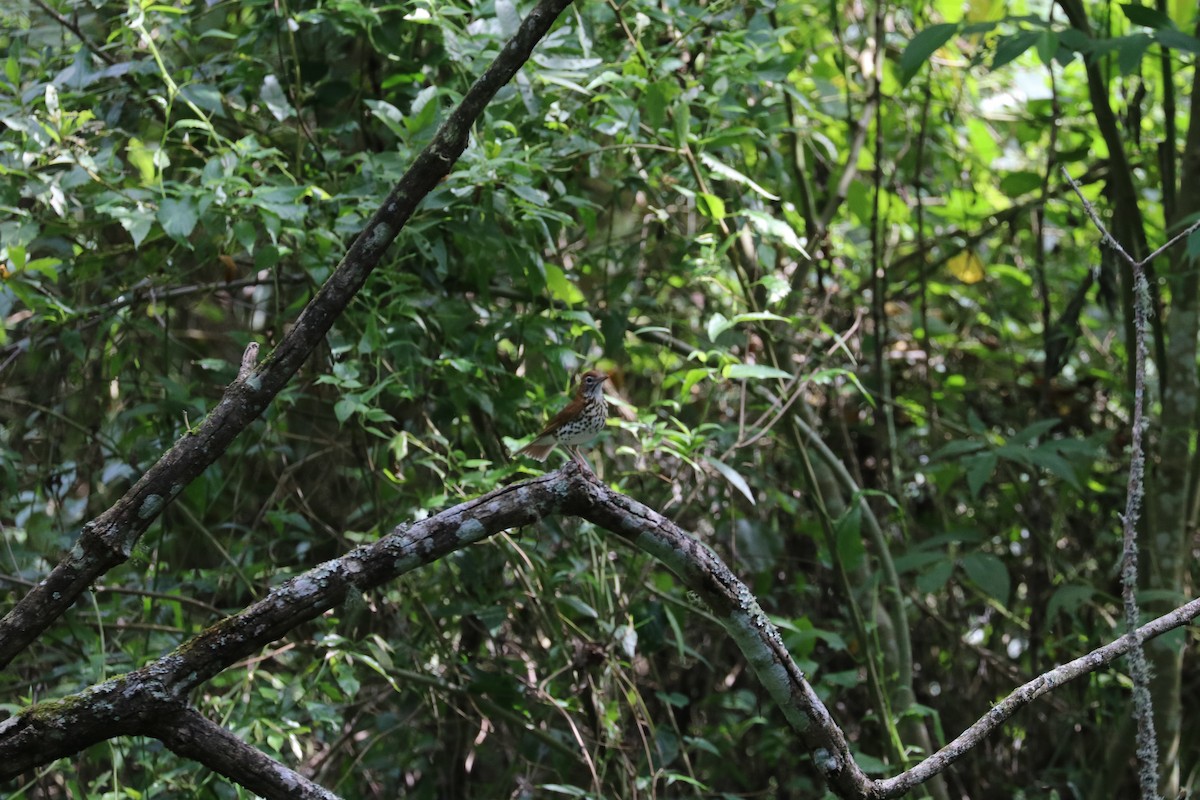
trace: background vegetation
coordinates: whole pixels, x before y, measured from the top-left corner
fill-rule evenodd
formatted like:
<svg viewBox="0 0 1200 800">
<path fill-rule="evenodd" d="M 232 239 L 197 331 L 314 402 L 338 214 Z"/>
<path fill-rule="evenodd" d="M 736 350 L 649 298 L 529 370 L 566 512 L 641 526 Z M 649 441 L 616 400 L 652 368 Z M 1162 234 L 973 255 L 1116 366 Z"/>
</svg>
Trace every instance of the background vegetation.
<svg viewBox="0 0 1200 800">
<path fill-rule="evenodd" d="M 8 713 L 141 665 L 304 569 L 407 521 L 537 470 L 506 455 L 562 404 L 573 372 L 604 367 L 629 411 L 590 453 L 603 479 L 697 533 L 750 585 L 871 771 L 882 776 L 954 736 L 1015 685 L 1122 632 L 1118 565 L 1131 408 L 1132 284 L 1059 176 L 1062 166 L 1079 179 L 1127 250 L 1145 256 L 1200 211 L 1200 126 L 1195 117 L 1195 4 L 1033 3 L 629 3 L 577 3 L 486 114 L 453 172 L 428 199 L 318 353 L 257 423 L 169 506 L 129 559 L 0 676 L 0 709 Z M 0 314 L 2 590 L 14 602 L 169 445 L 201 420 L 234 376 L 246 343 L 277 341 L 446 113 L 526 12 L 510 0 L 372 5 L 350 0 L 154 4 L 18 0 L 0 10 Z M 207 716 L 345 797 L 808 797 L 820 790 L 816 771 L 725 635 L 655 561 L 586 526 L 547 524 L 485 541 L 325 616 L 208 684 L 196 703 Z M 1150 465 L 1144 535 L 1148 610 L 1175 607 L 1195 584 L 1196 236 L 1153 264 Z M 1128 797 L 1135 784 L 1127 678 L 1112 670 L 1070 685 L 1028 710 L 929 791 L 937 796 Z M 118 739 L 56 764 L 20 787 L 30 797 L 229 797 L 240 791 L 145 739 Z M 1151 647 L 1166 797 L 1198 785 L 1197 696 L 1193 631 Z"/>
</svg>

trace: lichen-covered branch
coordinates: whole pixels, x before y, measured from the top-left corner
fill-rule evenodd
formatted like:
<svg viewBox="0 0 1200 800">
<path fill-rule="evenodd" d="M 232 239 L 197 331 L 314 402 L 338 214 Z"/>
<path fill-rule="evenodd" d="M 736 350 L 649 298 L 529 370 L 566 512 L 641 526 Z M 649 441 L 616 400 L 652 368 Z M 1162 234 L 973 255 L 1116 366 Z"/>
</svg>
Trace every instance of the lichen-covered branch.
<svg viewBox="0 0 1200 800">
<path fill-rule="evenodd" d="M 191 759 L 232 780 L 259 795 L 274 800 L 338 800 L 337 796 L 302 775 L 272 759 L 191 708 L 185 708 L 175 713 L 165 715 L 152 721 L 150 732 L 176 754 Z"/>
<path fill-rule="evenodd" d="M 1200 598 L 1085 656 L 1046 673 L 1018 689 L 947 746 L 906 773 L 886 780 L 870 781 L 855 762 L 844 735 L 786 649 L 779 634 L 748 589 L 710 548 L 644 505 L 601 484 L 571 463 L 562 470 L 497 490 L 410 525 L 401 525 L 383 538 L 316 567 L 276 587 L 265 598 L 213 626 L 152 663 L 68 697 L 31 706 L 0 723 L 0 780 L 8 779 L 102 741 L 129 734 L 158 737 L 180 755 L 193 758 L 246 787 L 271 797 L 326 797 L 319 786 L 296 782 L 298 775 L 202 719 L 186 702 L 191 690 L 305 622 L 342 603 L 350 593 L 369 590 L 489 536 L 557 515 L 579 515 L 663 561 L 722 623 L 810 753 L 835 794 L 844 798 L 886 798 L 900 795 L 955 763 L 1023 706 L 1072 679 L 1097 670 L 1141 643 L 1200 616 Z M 211 740 L 213 753 L 202 742 Z"/>
</svg>

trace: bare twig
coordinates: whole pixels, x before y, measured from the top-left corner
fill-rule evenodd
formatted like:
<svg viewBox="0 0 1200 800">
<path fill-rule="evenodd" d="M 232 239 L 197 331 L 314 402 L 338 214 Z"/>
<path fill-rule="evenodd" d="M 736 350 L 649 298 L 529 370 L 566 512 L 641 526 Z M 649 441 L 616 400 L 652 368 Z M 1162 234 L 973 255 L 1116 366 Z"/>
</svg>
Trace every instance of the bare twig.
<svg viewBox="0 0 1200 800">
<path fill-rule="evenodd" d="M 1129 264 L 1133 277 L 1134 345 L 1134 399 L 1130 463 L 1125 510 L 1123 516 L 1122 595 L 1127 630 L 1134 631 L 1140 621 L 1140 611 L 1137 600 L 1138 580 L 1137 524 L 1144 496 L 1145 459 L 1143 438 L 1147 423 L 1144 409 L 1147 349 L 1146 340 L 1149 330 L 1149 316 L 1152 305 L 1145 267 L 1157 256 L 1200 227 L 1199 221 L 1141 260 L 1134 259 L 1110 233 L 1065 167 L 1061 171 L 1083 205 L 1085 211 L 1100 234 L 1103 242 Z M 1139 645 L 1130 648 L 1130 673 L 1133 683 L 1134 712 L 1137 723 L 1137 753 L 1142 800 L 1156 800 L 1159 796 L 1157 782 L 1159 769 L 1158 750 L 1150 685 L 1150 671 L 1144 649 Z"/>
<path fill-rule="evenodd" d="M 1018 688 L 950 743 L 912 769 L 893 778 L 877 781 L 875 798 L 889 798 L 898 797 L 953 764 L 1023 706 L 1074 679 L 1093 672 L 1120 657 L 1140 649 L 1144 642 L 1189 623 L 1200 615 L 1200 597 L 1085 655 L 1042 674 Z"/>
</svg>

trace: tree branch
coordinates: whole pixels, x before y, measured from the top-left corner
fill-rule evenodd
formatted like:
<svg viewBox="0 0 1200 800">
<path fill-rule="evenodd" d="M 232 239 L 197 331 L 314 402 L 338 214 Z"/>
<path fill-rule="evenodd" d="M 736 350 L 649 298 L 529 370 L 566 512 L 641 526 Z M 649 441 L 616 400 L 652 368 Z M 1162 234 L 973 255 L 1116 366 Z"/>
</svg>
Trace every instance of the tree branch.
<svg viewBox="0 0 1200 800">
<path fill-rule="evenodd" d="M 256 419 L 323 339 L 422 200 L 448 172 L 467 145 L 469 129 L 498 90 L 511 79 L 571 0 L 541 0 L 481 77 L 471 87 L 369 221 L 338 266 L 278 346 L 254 371 L 234 381 L 202 424 L 179 440 L 114 506 L 86 524 L 71 551 L 0 622 L 0 668 L 6 665 L 67 609 L 89 585 L 108 570 L 127 560 L 135 544 L 168 503 L 225 451 L 235 438 Z"/>
<path fill-rule="evenodd" d="M 494 534 L 556 515 L 579 515 L 661 560 L 704 602 L 733 639 L 806 747 L 835 794 L 844 798 L 888 798 L 898 796 L 949 767 L 1020 708 L 1070 680 L 1096 670 L 1140 644 L 1200 616 L 1200 598 L 1080 658 L 1052 670 L 1022 686 L 942 750 L 901 775 L 881 781 L 870 781 L 852 758 L 845 736 L 787 651 L 780 636 L 751 593 L 711 549 L 650 508 L 606 487 L 569 462 L 562 470 L 499 489 L 408 526 L 401 525 L 381 539 L 314 568 L 276 587 L 265 598 L 212 626 L 155 662 L 70 696 L 28 707 L 0 724 L 0 780 L 8 779 L 99 742 L 127 734 L 159 737 L 178 754 L 195 759 L 247 787 L 270 797 L 326 797 L 314 783 L 287 783 L 301 778 L 204 719 L 186 704 L 191 690 L 303 623 L 342 603 L 350 593 L 366 591 Z M 299 787 L 289 795 L 281 789 L 285 785 Z M 276 770 L 276 777 L 265 776 L 263 769 Z"/>
<path fill-rule="evenodd" d="M 160 740 L 176 754 L 193 760 L 235 781 L 258 795 L 275 800 L 338 800 L 336 795 L 246 743 L 226 729 L 209 720 L 193 708 L 184 708 L 175 713 L 152 720 L 149 734 Z"/>
<path fill-rule="evenodd" d="M 954 740 L 918 765 L 896 777 L 876 782 L 877 798 L 898 797 L 956 762 L 1022 707 L 1071 680 L 1096 671 L 1116 659 L 1133 651 L 1147 641 L 1190 622 L 1200 615 L 1200 597 L 1150 622 L 1112 642 L 1074 660 L 1043 673 L 1015 690 Z"/>
</svg>

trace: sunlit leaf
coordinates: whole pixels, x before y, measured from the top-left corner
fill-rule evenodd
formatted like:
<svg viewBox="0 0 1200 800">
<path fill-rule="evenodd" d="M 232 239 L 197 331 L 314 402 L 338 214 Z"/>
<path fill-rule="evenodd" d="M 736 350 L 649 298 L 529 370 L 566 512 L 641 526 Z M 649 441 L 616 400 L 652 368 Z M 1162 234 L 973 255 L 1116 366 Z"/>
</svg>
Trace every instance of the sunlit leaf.
<svg viewBox="0 0 1200 800">
<path fill-rule="evenodd" d="M 717 196 L 707 193 L 699 192 L 696 194 L 697 206 L 701 213 L 710 218 L 716 220 L 723 219 L 726 215 L 725 205 L 723 200 Z"/>
<path fill-rule="evenodd" d="M 126 153 L 130 163 L 134 165 L 141 177 L 143 183 L 150 183 L 155 179 L 157 172 L 155 164 L 154 153 L 155 148 L 145 145 L 138 137 L 132 137 L 126 147 Z"/>
<path fill-rule="evenodd" d="M 723 376 L 727 379 L 733 380 L 746 379 L 790 379 L 792 375 L 782 370 L 765 365 L 751 364 L 734 364 L 724 367 Z"/>
<path fill-rule="evenodd" d="M 700 157 L 701 161 L 718 176 L 734 181 L 751 189 L 768 200 L 776 201 L 781 198 L 771 193 L 744 174 L 721 162 L 705 151 Z"/>
<path fill-rule="evenodd" d="M 748 484 L 745 480 L 738 472 L 728 465 L 721 461 L 705 455 L 705 461 L 722 474 L 728 482 L 742 494 L 752 505 L 756 504 L 754 496 Z"/>
<path fill-rule="evenodd" d="M 715 312 L 709 319 L 706 328 L 706 332 L 710 341 L 715 343 L 718 337 L 725 331 L 732 327 L 735 324 L 719 312 Z"/>
<path fill-rule="evenodd" d="M 264 77 L 260 91 L 260 97 L 276 120 L 281 122 L 294 115 L 294 110 L 289 102 L 277 77 L 271 73 Z"/>
<path fill-rule="evenodd" d="M 545 264 L 546 285 L 552 296 L 556 299 L 571 305 L 583 302 L 585 298 L 582 292 L 567 277 L 561 268 L 553 264 Z"/>
<path fill-rule="evenodd" d="M 967 284 L 974 284 L 984 279 L 985 273 L 984 265 L 977 255 L 971 250 L 964 250 L 949 259 L 947 266 L 952 275 Z"/>
</svg>

